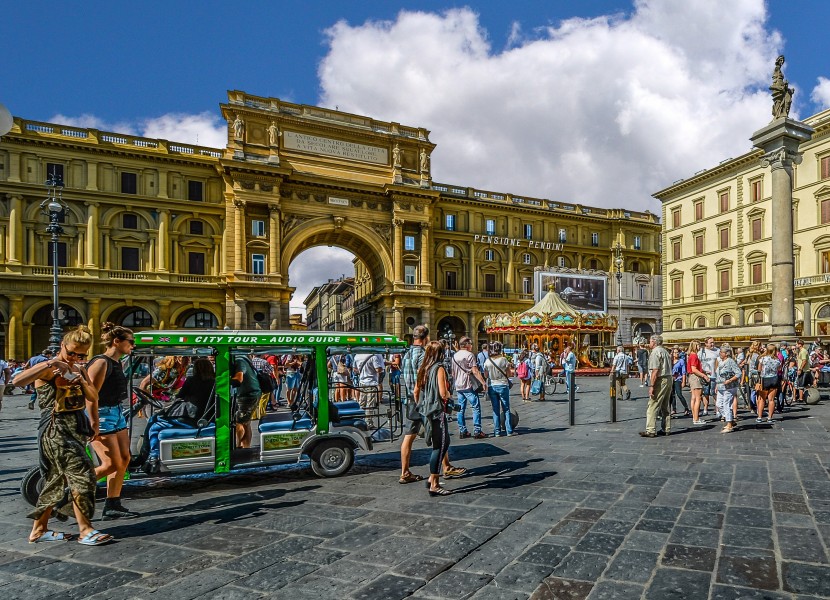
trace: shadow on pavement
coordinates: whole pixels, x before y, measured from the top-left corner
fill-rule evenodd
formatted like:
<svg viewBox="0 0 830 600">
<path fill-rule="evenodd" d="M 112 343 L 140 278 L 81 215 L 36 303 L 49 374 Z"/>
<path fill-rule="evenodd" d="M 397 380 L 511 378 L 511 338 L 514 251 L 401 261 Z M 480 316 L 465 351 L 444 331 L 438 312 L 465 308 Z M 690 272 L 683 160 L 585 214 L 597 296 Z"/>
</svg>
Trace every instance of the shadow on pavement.
<svg viewBox="0 0 830 600">
<path fill-rule="evenodd" d="M 522 461 L 502 461 L 493 463 L 484 467 L 479 467 L 472 470 L 470 474 L 485 480 L 453 489 L 454 494 L 491 489 L 510 489 L 518 486 L 535 484 L 557 474 L 557 471 L 546 471 L 526 473 L 513 473 L 526 468 L 532 463 L 543 462 L 542 458 L 535 458 Z"/>
</svg>

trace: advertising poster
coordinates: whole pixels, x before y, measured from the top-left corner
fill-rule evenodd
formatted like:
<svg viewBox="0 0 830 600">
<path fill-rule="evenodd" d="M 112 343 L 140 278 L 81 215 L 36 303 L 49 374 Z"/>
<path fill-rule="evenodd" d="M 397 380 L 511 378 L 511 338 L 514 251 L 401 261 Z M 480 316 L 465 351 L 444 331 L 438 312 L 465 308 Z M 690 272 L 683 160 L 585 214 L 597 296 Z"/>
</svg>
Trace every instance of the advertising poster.
<svg viewBox="0 0 830 600">
<path fill-rule="evenodd" d="M 607 280 L 605 276 L 597 275 L 585 275 L 577 273 L 567 273 L 548 271 L 536 271 L 535 276 L 535 290 L 534 299 L 537 303 L 551 288 L 567 303 L 579 312 L 607 312 Z"/>
</svg>

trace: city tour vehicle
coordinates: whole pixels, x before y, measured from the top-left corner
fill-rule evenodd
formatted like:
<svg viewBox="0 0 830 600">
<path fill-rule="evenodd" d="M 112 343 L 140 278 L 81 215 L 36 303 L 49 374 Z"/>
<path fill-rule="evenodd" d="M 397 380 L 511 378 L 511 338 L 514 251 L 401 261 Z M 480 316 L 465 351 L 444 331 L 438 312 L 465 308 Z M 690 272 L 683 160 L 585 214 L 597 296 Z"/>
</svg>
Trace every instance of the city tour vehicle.
<svg viewBox="0 0 830 600">
<path fill-rule="evenodd" d="M 359 388 L 356 375 L 346 383 L 331 384 L 341 355 L 361 356 L 364 365 L 368 355 L 381 355 L 386 362 L 391 354 L 404 354 L 407 344 L 394 336 L 384 333 L 284 331 L 170 330 L 166 331 L 142 331 L 135 334 L 136 345 L 125 370 L 128 374 L 152 371 L 154 364 L 165 357 L 175 357 L 182 366 L 200 358 L 209 358 L 215 365 L 215 383 L 204 413 L 192 421 L 193 427 L 175 425 L 158 432 L 159 458 L 152 472 L 147 472 L 148 432 L 153 413 L 162 414 L 175 399 L 164 401 L 140 387 L 141 376 L 129 377 L 131 405 L 125 409 L 130 431 L 132 458 L 127 478 L 205 473 L 228 473 L 242 469 L 309 460 L 314 473 L 323 477 L 339 476 L 350 470 L 357 450 L 372 450 L 373 439 L 393 439 L 402 432 L 400 399 L 393 390 L 383 391 L 380 386 Z M 299 386 L 289 405 L 267 412 L 266 400 L 254 411 L 250 448 L 239 447 L 235 434 L 235 389 L 232 382 L 235 361 L 241 357 L 291 357 L 292 365 L 298 365 Z M 42 482 L 39 468 L 35 466 L 26 473 L 20 489 L 28 503 L 35 505 Z M 365 410 L 354 400 L 335 402 L 335 385 L 349 388 L 348 399 L 358 392 L 376 394 L 375 408 Z M 98 464 L 97 457 L 89 448 L 93 462 Z"/>
</svg>

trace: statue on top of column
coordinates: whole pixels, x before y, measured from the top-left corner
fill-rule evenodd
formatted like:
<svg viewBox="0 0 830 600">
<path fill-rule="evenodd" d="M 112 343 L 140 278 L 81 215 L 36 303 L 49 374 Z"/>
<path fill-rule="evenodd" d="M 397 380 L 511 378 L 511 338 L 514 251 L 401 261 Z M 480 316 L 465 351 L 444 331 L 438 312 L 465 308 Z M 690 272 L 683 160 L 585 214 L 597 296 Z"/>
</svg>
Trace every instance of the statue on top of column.
<svg viewBox="0 0 830 600">
<path fill-rule="evenodd" d="M 429 170 L 429 158 L 427 154 L 425 149 L 422 148 L 420 154 L 420 172 L 423 174 L 428 174 Z"/>
<path fill-rule="evenodd" d="M 234 131 L 234 135 L 235 139 L 242 139 L 244 127 L 244 122 L 238 114 L 237 114 L 235 119 L 232 124 Z"/>
<path fill-rule="evenodd" d="M 277 145 L 278 141 L 278 138 L 281 134 L 279 130 L 274 121 L 271 121 L 271 123 L 267 130 L 269 135 L 269 145 L 273 147 Z"/>
<path fill-rule="evenodd" d="M 775 62 L 775 66 L 772 77 L 772 84 L 769 89 L 772 93 L 773 99 L 773 107 L 772 112 L 773 120 L 783 117 L 788 117 L 792 101 L 792 96 L 795 90 L 789 87 L 788 82 L 785 78 L 781 69 L 785 61 L 785 56 L 779 55 Z"/>
</svg>

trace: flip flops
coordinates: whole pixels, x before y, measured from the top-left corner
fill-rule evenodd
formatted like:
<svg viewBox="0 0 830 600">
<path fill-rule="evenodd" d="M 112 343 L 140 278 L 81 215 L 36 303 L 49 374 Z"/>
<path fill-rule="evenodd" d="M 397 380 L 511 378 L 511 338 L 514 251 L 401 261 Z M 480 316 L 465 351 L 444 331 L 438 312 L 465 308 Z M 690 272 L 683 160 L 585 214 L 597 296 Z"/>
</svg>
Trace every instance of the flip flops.
<svg viewBox="0 0 830 600">
<path fill-rule="evenodd" d="M 57 542 L 68 541 L 73 539 L 73 535 L 60 532 L 56 532 L 50 530 L 45 532 L 35 539 L 29 539 L 29 543 L 53 542 Z"/>
<path fill-rule="evenodd" d="M 87 546 L 97 546 L 106 544 L 114 540 L 113 536 L 101 532 L 97 530 L 93 530 L 78 540 L 78 543 Z"/>
</svg>

